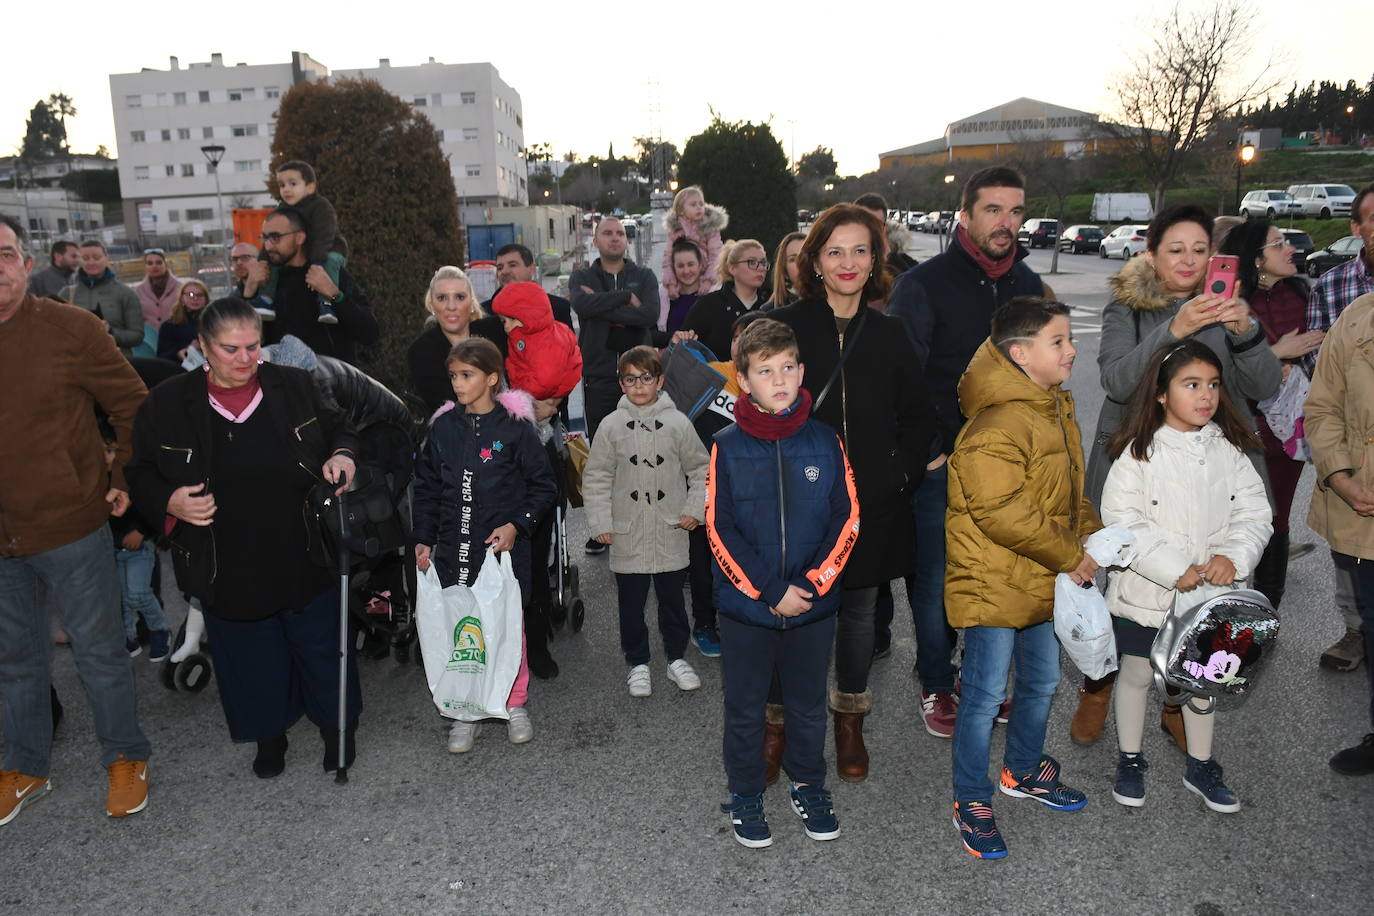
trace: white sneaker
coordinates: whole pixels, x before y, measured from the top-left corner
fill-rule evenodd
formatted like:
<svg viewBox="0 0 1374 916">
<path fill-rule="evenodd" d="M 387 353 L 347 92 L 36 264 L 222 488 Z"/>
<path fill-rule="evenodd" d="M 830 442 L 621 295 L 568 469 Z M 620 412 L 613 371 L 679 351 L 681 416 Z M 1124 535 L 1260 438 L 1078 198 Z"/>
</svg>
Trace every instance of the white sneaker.
<svg viewBox="0 0 1374 916">
<path fill-rule="evenodd" d="M 642 664 L 631 667 L 627 681 L 629 692 L 632 697 L 647 697 L 651 695 L 652 690 L 650 669 L 647 664 Z"/>
<path fill-rule="evenodd" d="M 450 753 L 465 753 L 470 751 L 473 747 L 475 739 L 480 731 L 481 722 L 469 722 L 460 720 L 454 722 L 450 730 L 448 742 L 448 749 Z"/>
<path fill-rule="evenodd" d="M 698 689 L 701 685 L 699 677 L 689 663 L 684 659 L 678 659 L 668 664 L 667 677 L 683 691 L 690 691 Z"/>
<path fill-rule="evenodd" d="M 528 742 L 534 737 L 534 731 L 530 718 L 525 708 L 521 707 L 509 708 L 508 735 L 509 741 L 513 744 L 519 744 Z"/>
</svg>

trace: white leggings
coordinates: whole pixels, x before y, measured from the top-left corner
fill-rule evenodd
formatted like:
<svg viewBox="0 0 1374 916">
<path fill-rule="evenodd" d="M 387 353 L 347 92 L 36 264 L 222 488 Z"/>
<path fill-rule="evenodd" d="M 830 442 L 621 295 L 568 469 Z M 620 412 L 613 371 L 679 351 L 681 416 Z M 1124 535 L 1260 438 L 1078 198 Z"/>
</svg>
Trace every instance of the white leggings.
<svg viewBox="0 0 1374 916">
<path fill-rule="evenodd" d="M 1132 655 L 1121 655 L 1120 668 L 1114 692 L 1114 702 L 1119 748 L 1123 753 L 1137 753 L 1141 751 L 1147 699 L 1153 682 L 1152 668 L 1148 659 Z M 1215 714 L 1200 715 L 1184 704 L 1182 713 L 1189 755 L 1199 760 L 1211 759 Z"/>
</svg>

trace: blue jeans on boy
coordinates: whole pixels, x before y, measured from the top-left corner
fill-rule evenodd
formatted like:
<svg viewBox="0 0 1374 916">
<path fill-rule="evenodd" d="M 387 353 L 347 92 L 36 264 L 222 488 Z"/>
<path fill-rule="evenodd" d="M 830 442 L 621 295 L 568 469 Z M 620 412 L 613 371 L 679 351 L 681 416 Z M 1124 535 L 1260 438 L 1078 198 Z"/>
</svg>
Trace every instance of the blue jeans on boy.
<svg viewBox="0 0 1374 916">
<path fill-rule="evenodd" d="M 916 569 L 906 582 L 917 646 L 916 671 L 922 690 L 929 692 L 953 692 L 956 670 L 951 660 L 957 637 L 947 620 L 944 599 L 945 555 L 945 518 L 947 507 L 947 463 L 939 468 L 927 471 L 912 498 L 916 543 Z"/>
<path fill-rule="evenodd" d="M 1051 620 L 1022 629 L 976 626 L 965 628 L 961 697 L 952 748 L 954 797 L 957 802 L 989 801 L 995 788 L 988 774 L 991 734 L 996 714 L 1005 695 L 1009 669 L 1014 660 L 1016 668 L 1016 688 L 1007 731 L 1004 764 L 1014 775 L 1023 776 L 1032 771 L 1043 757 L 1044 741 L 1052 700 L 1060 678 L 1058 645 Z"/>
<path fill-rule="evenodd" d="M 1374 666 L 1369 661 L 1374 658 L 1374 560 L 1362 560 L 1351 564 L 1354 571 L 1358 598 L 1357 604 L 1361 615 L 1365 650 L 1365 665 L 1370 684 L 1370 714 L 1371 726 L 1374 727 Z"/>
<path fill-rule="evenodd" d="M 682 658 L 685 653 L 690 634 L 683 592 L 687 569 L 650 574 L 615 573 L 618 590 L 618 605 L 621 645 L 627 663 L 631 666 L 648 664 L 650 657 L 650 641 L 644 613 L 651 584 L 657 599 L 659 628 L 666 658 L 669 662 Z"/>
<path fill-rule="evenodd" d="M 141 615 L 150 631 L 167 631 L 171 629 L 164 614 L 162 606 L 152 590 L 151 581 L 156 558 L 154 542 L 146 537 L 138 549 L 132 550 L 116 547 L 115 555 L 121 589 L 121 606 L 126 640 L 135 640 L 137 633 L 137 617 Z"/>
<path fill-rule="evenodd" d="M 48 606 L 60 610 L 78 672 L 85 688 L 101 750 L 101 763 L 108 766 L 122 754 L 129 760 L 149 760 L 150 744 L 138 726 L 132 664 L 122 638 L 119 611 L 119 592 L 112 539 L 108 525 L 104 525 L 73 543 L 36 554 L 18 557 L 0 557 L 0 693 L 3 697 L 3 768 L 38 777 L 48 776 L 52 738 L 52 713 L 50 691 L 52 640 Z"/>
</svg>

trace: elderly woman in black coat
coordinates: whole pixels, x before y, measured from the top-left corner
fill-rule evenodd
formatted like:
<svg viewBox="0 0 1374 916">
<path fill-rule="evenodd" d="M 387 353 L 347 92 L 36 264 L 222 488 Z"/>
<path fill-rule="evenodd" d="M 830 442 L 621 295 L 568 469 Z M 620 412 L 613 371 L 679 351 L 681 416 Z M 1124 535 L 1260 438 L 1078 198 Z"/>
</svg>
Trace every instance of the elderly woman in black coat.
<svg viewBox="0 0 1374 916">
<path fill-rule="evenodd" d="M 890 281 L 882 263 L 886 251 L 881 224 L 870 212 L 844 203 L 826 210 L 813 224 L 797 258 L 800 301 L 772 312 L 770 316 L 791 326 L 796 333 L 805 370 L 804 385 L 813 396 L 813 416 L 832 426 L 839 433 L 853 468 L 860 508 L 860 535 L 843 577 L 843 601 L 838 622 L 835 661 L 837 689 L 830 699 L 835 719 L 837 767 L 842 778 L 854 782 L 867 778 L 868 758 L 862 735 L 862 719 L 872 703 L 867 681 L 874 648 L 874 615 L 879 585 L 913 572 L 915 539 L 909 495 L 924 473 L 934 429 L 934 418 L 917 357 L 901 324 L 868 305 L 886 298 Z"/>
</svg>

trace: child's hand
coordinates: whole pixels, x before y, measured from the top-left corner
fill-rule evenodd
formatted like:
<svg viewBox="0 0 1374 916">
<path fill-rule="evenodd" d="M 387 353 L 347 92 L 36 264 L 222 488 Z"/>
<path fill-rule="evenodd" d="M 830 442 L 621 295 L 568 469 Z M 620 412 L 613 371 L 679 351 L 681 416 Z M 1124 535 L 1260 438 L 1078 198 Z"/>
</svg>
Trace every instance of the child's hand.
<svg viewBox="0 0 1374 916">
<path fill-rule="evenodd" d="M 136 530 L 127 533 L 121 540 L 121 548 L 132 551 L 140 549 L 144 540 L 143 535 Z"/>
<path fill-rule="evenodd" d="M 789 585 L 784 596 L 773 610 L 779 615 L 785 617 L 795 617 L 811 609 L 812 604 L 808 599 L 812 597 L 812 593 L 804 590 L 795 585 Z"/>
<path fill-rule="evenodd" d="M 684 530 L 689 531 L 696 529 L 700 524 L 700 521 L 692 516 L 686 515 L 680 516 L 679 527 Z"/>
<path fill-rule="evenodd" d="M 1080 586 L 1093 582 L 1100 565 L 1095 560 L 1090 554 L 1085 552 L 1077 567 L 1069 573 L 1072 580 Z"/>
<path fill-rule="evenodd" d="M 600 544 L 609 545 L 612 543 L 613 539 L 612 533 L 603 533 L 595 536 L 594 540 Z"/>
<path fill-rule="evenodd" d="M 421 544 L 416 544 L 415 549 L 416 565 L 417 569 L 423 572 L 429 569 L 431 561 L 431 555 L 432 547 Z"/>
<path fill-rule="evenodd" d="M 1217 586 L 1229 586 L 1235 583 L 1236 571 L 1234 564 L 1227 557 L 1215 554 L 1207 564 L 1197 568 L 1198 573 L 1203 581 Z"/>
<path fill-rule="evenodd" d="M 1188 592 L 1193 590 L 1202 584 L 1203 580 L 1199 573 L 1198 568 L 1190 566 L 1183 576 L 1179 578 L 1175 585 L 1175 589 L 1181 592 Z"/>
<path fill-rule="evenodd" d="M 515 526 L 511 523 L 507 523 L 494 530 L 484 543 L 490 545 L 496 553 L 508 551 L 513 547 L 517 534 Z"/>
</svg>

